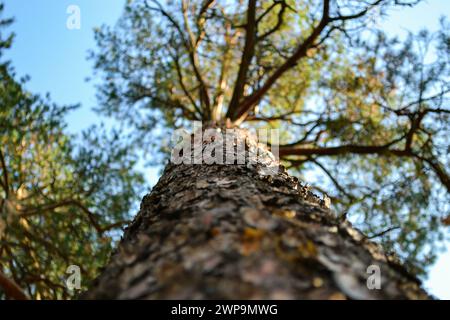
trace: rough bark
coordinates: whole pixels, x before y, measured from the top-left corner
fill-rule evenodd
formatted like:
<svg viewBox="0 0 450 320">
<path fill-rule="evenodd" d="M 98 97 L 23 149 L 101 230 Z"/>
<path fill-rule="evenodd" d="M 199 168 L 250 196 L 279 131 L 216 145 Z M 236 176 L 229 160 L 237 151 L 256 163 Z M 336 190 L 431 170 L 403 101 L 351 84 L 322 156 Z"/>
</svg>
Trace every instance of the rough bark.
<svg viewBox="0 0 450 320">
<path fill-rule="evenodd" d="M 308 188 L 286 172 L 268 151 L 263 150 L 245 130 L 237 130 L 239 136 L 245 136 L 247 151 L 258 149 L 262 151 L 257 160 L 249 164 L 249 151 L 246 165 L 179 165 L 169 164 L 152 192 L 143 198 L 139 213 L 127 229 L 119 245 L 102 274 L 82 297 L 88 299 L 344 299 L 418 299 L 429 298 L 421 288 L 419 281 L 402 267 L 394 256 L 384 253 L 381 247 L 370 240 L 327 207 L 327 203 L 311 193 Z M 367 285 L 367 268 L 371 265 L 379 265 L 381 272 L 381 290 L 368 290 Z M 280 168 L 276 174 L 266 175 L 266 168 Z"/>
</svg>

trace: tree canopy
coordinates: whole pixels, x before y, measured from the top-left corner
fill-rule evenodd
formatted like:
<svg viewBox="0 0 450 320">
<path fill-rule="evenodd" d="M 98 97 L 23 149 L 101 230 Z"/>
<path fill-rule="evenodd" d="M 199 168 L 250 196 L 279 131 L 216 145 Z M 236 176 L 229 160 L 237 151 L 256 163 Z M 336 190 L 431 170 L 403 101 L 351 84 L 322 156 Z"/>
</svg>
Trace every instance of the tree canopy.
<svg viewBox="0 0 450 320">
<path fill-rule="evenodd" d="M 377 26 L 383 16 L 395 7 L 413 6 L 420 1 L 396 0 L 353 1 L 305 0 L 242 1 L 187 0 L 173 1 L 137 0 L 127 2 L 123 15 L 114 27 L 104 26 L 96 30 L 97 49 L 91 53 L 99 79 L 99 112 L 117 118 L 133 127 L 141 145 L 150 145 L 157 135 L 185 125 L 190 121 L 223 122 L 250 127 L 269 127 L 281 129 L 280 157 L 292 172 L 305 177 L 317 190 L 328 193 L 336 210 L 343 213 L 370 236 L 383 242 L 386 248 L 397 251 L 412 271 L 421 275 L 434 258 L 437 250 L 447 232 L 445 225 L 449 214 L 448 138 L 449 66 L 449 22 L 442 18 L 440 30 L 434 33 L 425 30 L 401 40 L 385 34 Z"/>
<path fill-rule="evenodd" d="M 4 51 L 12 46 L 13 34 L 5 34 L 5 28 L 12 23 L 13 19 L 2 19 L 0 25 L 0 276 L 11 279 L 30 297 L 45 299 L 68 298 L 72 293 L 64 283 L 69 274 L 65 272 L 70 265 L 80 266 L 83 288 L 98 273 L 98 269 L 103 266 L 112 248 L 112 237 L 130 218 L 130 210 L 136 207 L 144 184 L 143 177 L 133 169 L 137 158 L 117 132 L 108 133 L 99 126 L 90 128 L 79 137 L 67 133 L 65 118 L 76 106 L 59 106 L 51 102 L 50 98 L 30 93 L 26 88 L 27 77 L 18 79 L 11 64 L 3 59 Z M 0 287 L 0 299 L 5 296 Z M 0 4 L 0 15 L 3 8 Z"/>
</svg>

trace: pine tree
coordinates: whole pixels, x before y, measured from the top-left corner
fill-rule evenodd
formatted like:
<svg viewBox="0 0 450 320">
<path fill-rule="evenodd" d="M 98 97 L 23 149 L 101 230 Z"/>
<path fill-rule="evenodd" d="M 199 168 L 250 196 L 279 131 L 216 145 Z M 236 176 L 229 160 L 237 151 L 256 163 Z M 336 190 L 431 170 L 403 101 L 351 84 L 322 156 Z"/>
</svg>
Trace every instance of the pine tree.
<svg viewBox="0 0 450 320">
<path fill-rule="evenodd" d="M 69 275 L 66 271 L 73 264 L 80 268 L 83 280 L 81 289 L 85 289 L 91 279 L 98 275 L 99 268 L 106 262 L 113 245 L 112 236 L 130 220 L 129 212 L 138 200 L 137 194 L 143 189 L 143 177 L 133 169 L 137 158 L 117 133 L 108 134 L 98 126 L 83 132 L 81 139 L 66 131 L 66 116 L 78 106 L 60 106 L 51 102 L 50 98 L 31 93 L 26 88 L 27 77 L 18 79 L 10 62 L 2 60 L 4 52 L 13 44 L 13 34 L 5 36 L 5 28 L 12 23 L 13 19 L 0 19 L 0 42 L 0 299 L 11 298 L 56 299 L 70 298 L 73 294 L 66 285 L 65 280 Z M 0 15 L 4 8 L 0 3 Z"/>
<path fill-rule="evenodd" d="M 443 106 L 448 99 L 448 23 L 443 19 L 441 29 L 435 36 L 425 32 L 410 36 L 403 42 L 388 37 L 376 29 L 375 21 L 392 7 L 413 5 L 418 1 L 250 1 L 183 1 L 179 2 L 135 1 L 127 3 L 124 15 L 114 28 L 103 27 L 96 32 L 99 49 L 92 56 L 104 82 L 100 86 L 100 111 L 118 118 L 136 128 L 137 144 L 149 146 L 157 134 L 167 134 L 178 128 L 188 127 L 191 120 L 202 121 L 205 128 L 221 133 L 235 129 L 237 140 L 245 141 L 246 159 L 252 160 L 252 149 L 261 149 L 262 155 L 248 164 L 168 164 L 157 185 L 142 201 L 140 211 L 128 228 L 105 270 L 84 297 L 91 298 L 420 298 L 427 298 L 416 277 L 433 259 L 437 239 L 442 237 L 446 201 L 450 184 L 445 165 L 447 158 L 445 138 L 449 110 Z M 331 196 L 316 197 L 307 185 L 286 172 L 284 167 L 300 175 L 313 167 L 320 169 L 329 181 Z M 278 147 L 281 165 L 268 150 L 262 150 L 245 128 L 278 128 L 281 142 L 271 141 L 271 148 Z M 381 290 L 371 290 L 369 272 L 381 272 Z M 205 138 L 203 148 L 207 149 L 218 141 Z M 271 168 L 278 168 L 273 175 L 260 174 Z M 356 219 L 364 234 L 351 225 Z M 383 247 L 370 239 L 381 238 Z M 392 248 L 398 252 L 400 259 L 390 252 Z M 331 198 L 334 211 L 328 206 Z M 161 143 L 155 146 L 167 150 Z M 324 190 L 317 185 L 315 192 Z"/>
</svg>

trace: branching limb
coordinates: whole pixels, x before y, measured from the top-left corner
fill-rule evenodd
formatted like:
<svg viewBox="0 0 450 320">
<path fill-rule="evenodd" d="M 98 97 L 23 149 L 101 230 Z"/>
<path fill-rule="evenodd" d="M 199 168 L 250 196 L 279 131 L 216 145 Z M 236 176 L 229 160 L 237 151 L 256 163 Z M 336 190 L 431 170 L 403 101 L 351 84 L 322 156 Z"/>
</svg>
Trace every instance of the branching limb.
<svg viewBox="0 0 450 320">
<path fill-rule="evenodd" d="M 215 0 L 205 0 L 202 5 L 199 11 L 195 20 L 196 20 L 197 32 L 197 36 L 195 40 L 195 48 L 197 48 L 204 37 L 206 33 L 206 29 L 204 27 L 206 20 L 204 17 L 207 11 L 215 2 Z"/>
<path fill-rule="evenodd" d="M 392 149 L 389 147 L 399 140 L 396 140 L 392 142 L 381 146 L 357 145 L 347 145 L 332 147 L 315 147 L 311 148 L 295 147 L 279 147 L 279 153 L 280 157 L 292 155 L 310 157 L 314 156 L 318 157 L 323 156 L 333 156 L 345 154 L 358 154 L 362 155 L 373 154 L 393 156 L 404 157 L 409 157 L 418 159 L 428 164 L 438 177 L 441 182 L 450 193 L 450 178 L 448 174 L 441 164 L 436 159 L 419 155 L 415 153 L 410 149 L 407 148 L 403 149 Z"/>
<path fill-rule="evenodd" d="M 224 37 L 225 47 L 221 64 L 220 74 L 218 82 L 218 88 L 213 100 L 214 102 L 213 106 L 212 119 L 213 121 L 218 122 L 220 119 L 222 114 L 223 104 L 226 92 L 228 89 L 228 78 L 229 68 L 232 56 L 231 49 L 240 33 L 239 31 L 231 35 L 231 25 L 227 22 Z"/>
<path fill-rule="evenodd" d="M 286 11 L 286 9 L 290 6 L 285 2 L 287 1 L 276 1 L 275 0 L 274 5 L 281 4 L 281 8 L 279 12 L 278 13 L 277 19 L 277 23 L 270 29 L 260 36 L 257 37 L 257 41 L 260 41 L 268 37 L 272 34 L 279 30 L 282 25 L 284 21 L 284 15 Z M 260 21 L 261 17 L 257 19 Z M 263 14 L 263 15 L 267 13 L 267 11 Z"/>
<path fill-rule="evenodd" d="M 244 92 L 245 85 L 247 78 L 248 71 L 255 51 L 256 37 L 257 28 L 256 19 L 256 0 L 249 0 L 248 5 L 247 14 L 246 31 L 246 35 L 244 47 L 238 73 L 229 107 L 227 114 L 227 118 L 233 118 L 234 114 L 238 107 Z"/>
<path fill-rule="evenodd" d="M 385 1 L 386 0 L 378 0 L 376 1 L 365 8 L 365 9 L 358 12 L 354 14 L 346 15 L 341 15 L 339 14 L 335 17 L 330 17 L 330 22 L 339 21 L 344 21 L 356 19 L 364 16 L 369 10 Z"/>
<path fill-rule="evenodd" d="M 203 118 L 203 114 L 201 109 L 200 109 L 185 85 L 183 78 L 182 70 L 179 61 L 179 56 L 180 55 L 176 54 L 173 56 L 173 60 L 175 65 L 176 72 L 178 77 L 178 82 L 183 91 L 183 93 L 187 96 L 193 107 L 200 115 Z"/>
<path fill-rule="evenodd" d="M 69 199 L 50 204 L 36 207 L 25 210 L 20 215 L 25 218 L 28 217 L 39 215 L 43 213 L 51 211 L 58 208 L 72 206 L 76 207 L 86 214 L 90 222 L 100 236 L 104 233 L 104 232 L 128 223 L 130 221 L 121 221 L 105 226 L 101 226 L 98 221 L 98 219 L 94 213 L 87 208 L 84 204 L 77 200 L 73 199 Z"/>
<path fill-rule="evenodd" d="M 0 147 L 0 162 L 3 174 L 3 180 L 2 184 L 1 184 L 5 192 L 6 198 L 8 197 L 9 193 L 9 187 L 8 174 L 5 159 L 2 151 Z"/>
<path fill-rule="evenodd" d="M 340 184 L 337 180 L 325 166 L 317 160 L 315 158 L 311 157 L 310 160 L 311 161 L 319 167 L 330 179 L 338 190 L 343 194 L 349 199 L 351 200 L 354 199 L 354 196 L 353 196 L 346 191 L 344 187 L 340 185 Z"/>
<path fill-rule="evenodd" d="M 184 4 L 182 9 L 183 13 L 184 22 L 185 26 L 188 30 L 189 37 L 187 39 L 185 36 L 185 31 L 172 15 L 170 15 L 157 0 L 150 0 L 157 6 L 155 7 L 150 6 L 147 1 L 143 1 L 147 9 L 157 11 L 163 15 L 177 31 L 183 44 L 187 51 L 189 55 L 189 60 L 193 70 L 196 78 L 199 83 L 200 100 L 206 114 L 210 117 L 210 106 L 209 95 L 207 90 L 207 86 L 204 80 L 201 72 L 199 66 L 198 56 L 194 46 L 195 41 L 187 20 L 187 9 Z"/>
<path fill-rule="evenodd" d="M 198 56 L 196 48 L 196 40 L 189 25 L 188 12 L 187 4 L 185 0 L 182 0 L 182 9 L 184 24 L 186 31 L 188 35 L 187 45 L 187 49 L 189 53 L 189 58 L 196 78 L 200 84 L 199 88 L 200 98 L 201 103 L 204 108 L 204 112 L 206 115 L 207 119 L 211 119 L 211 108 L 210 104 L 209 95 L 206 83 L 200 70 Z"/>
<path fill-rule="evenodd" d="M 254 107 L 273 85 L 285 72 L 296 65 L 300 59 L 307 55 L 307 51 L 314 43 L 324 29 L 325 29 L 329 22 L 329 18 L 330 0 L 324 0 L 322 17 L 318 25 L 313 30 L 306 40 L 300 44 L 292 55 L 269 77 L 259 90 L 256 91 L 249 96 L 240 104 L 238 109 L 233 114 L 229 113 L 228 116 L 237 123 L 242 122 L 245 118 L 250 110 Z"/>
<path fill-rule="evenodd" d="M 415 154 L 413 154 L 415 158 L 416 158 L 423 161 L 429 165 L 438 177 L 441 182 L 446 188 L 449 193 L 450 191 L 450 177 L 449 175 L 441 163 L 434 158 L 431 158 L 422 156 Z"/>
<path fill-rule="evenodd" d="M 12 280 L 8 278 L 2 273 L 0 271 L 0 286 L 6 294 L 7 298 L 17 300 L 28 300 L 27 296 L 17 284 Z"/>
<path fill-rule="evenodd" d="M 368 239 L 372 239 L 377 238 L 383 236 L 388 233 L 397 229 L 401 229 L 400 228 L 399 226 L 395 226 L 391 227 L 385 230 L 375 234 L 368 237 Z"/>
</svg>

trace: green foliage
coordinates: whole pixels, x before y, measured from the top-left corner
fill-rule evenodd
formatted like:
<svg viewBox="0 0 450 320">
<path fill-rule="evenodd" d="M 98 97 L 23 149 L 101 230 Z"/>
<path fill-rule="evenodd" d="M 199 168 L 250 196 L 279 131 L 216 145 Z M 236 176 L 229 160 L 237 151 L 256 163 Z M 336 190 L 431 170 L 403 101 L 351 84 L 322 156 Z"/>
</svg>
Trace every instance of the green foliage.
<svg viewBox="0 0 450 320">
<path fill-rule="evenodd" d="M 144 184 L 142 176 L 133 169 L 137 159 L 132 151 L 117 132 L 106 134 L 101 127 L 93 127 L 84 133 L 80 139 L 66 133 L 64 117 L 78 106 L 57 106 L 48 99 L 31 93 L 25 89 L 26 78 L 18 80 L 9 62 L 0 62 L 0 271 L 13 280 L 32 298 L 43 299 L 68 298 L 72 293 L 66 288 L 67 266 L 78 265 L 81 271 L 83 289 L 93 279 L 104 264 L 112 248 L 112 238 L 117 238 L 117 232 L 130 217 L 129 213 L 139 201 L 138 196 Z M 7 27 L 13 20 L 1 20 L 0 58 L 6 48 L 11 46 L 12 36 L 5 37 L 3 27 Z"/>
<path fill-rule="evenodd" d="M 440 30 L 434 34 L 424 31 L 417 34 L 410 34 L 403 40 L 387 38 L 382 32 L 376 32 L 352 42 L 351 50 L 343 57 L 325 63 L 315 96 L 318 102 L 310 111 L 319 111 L 313 125 L 320 124 L 311 132 L 307 131 L 311 126 L 302 131 L 301 136 L 308 132 L 309 137 L 315 139 L 320 136 L 319 141 L 309 145 L 315 147 L 351 145 L 356 146 L 387 146 L 376 151 L 366 150 L 360 153 L 350 151 L 325 158 L 319 154 L 311 156 L 301 167 L 304 171 L 321 169 L 316 183 L 324 185 L 320 188 L 331 192 L 339 211 L 349 211 L 348 216 L 369 235 L 375 235 L 395 227 L 396 229 L 379 237 L 385 247 L 399 253 L 408 267 L 417 274 L 424 274 L 426 267 L 434 261 L 438 248 L 442 247 L 447 227 L 441 223 L 449 214 L 448 166 L 448 121 L 449 83 L 450 68 L 448 58 L 448 42 L 450 29 L 447 21 L 442 20 Z"/>
</svg>

